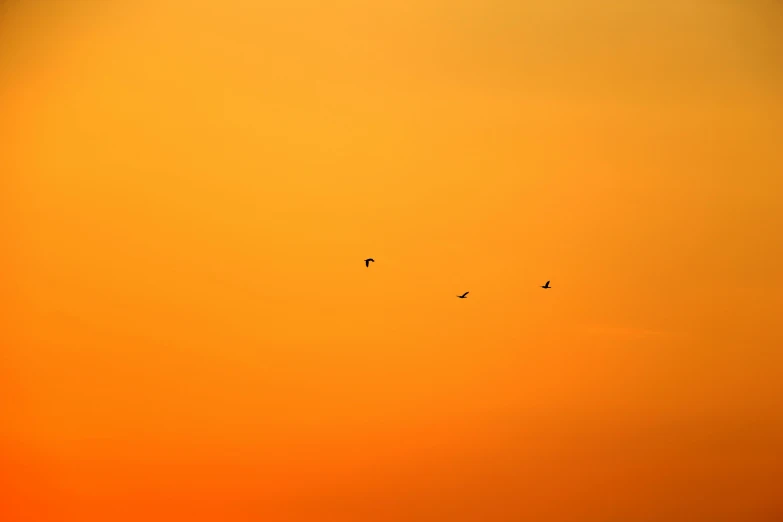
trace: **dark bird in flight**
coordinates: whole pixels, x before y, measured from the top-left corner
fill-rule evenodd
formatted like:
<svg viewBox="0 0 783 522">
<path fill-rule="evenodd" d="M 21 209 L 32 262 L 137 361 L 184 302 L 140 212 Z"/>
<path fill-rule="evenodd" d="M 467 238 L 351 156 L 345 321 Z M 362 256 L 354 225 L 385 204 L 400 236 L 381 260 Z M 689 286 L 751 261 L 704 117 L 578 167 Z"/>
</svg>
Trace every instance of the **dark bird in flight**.
<svg viewBox="0 0 783 522">
<path fill-rule="evenodd" d="M 469 292 L 465 292 L 464 294 L 456 296 L 459 298 L 462 299 L 466 298 L 466 297 Z"/>
<path fill-rule="evenodd" d="M 364 260 L 366 267 L 369 267 L 369 263 L 372 262 L 374 262 L 374 259 L 370 258 Z"/>
<path fill-rule="evenodd" d="M 551 281 L 547 281 L 545 285 L 541 286 L 541 288 L 546 289 L 550 289 L 551 287 L 549 286 L 550 282 Z"/>
</svg>

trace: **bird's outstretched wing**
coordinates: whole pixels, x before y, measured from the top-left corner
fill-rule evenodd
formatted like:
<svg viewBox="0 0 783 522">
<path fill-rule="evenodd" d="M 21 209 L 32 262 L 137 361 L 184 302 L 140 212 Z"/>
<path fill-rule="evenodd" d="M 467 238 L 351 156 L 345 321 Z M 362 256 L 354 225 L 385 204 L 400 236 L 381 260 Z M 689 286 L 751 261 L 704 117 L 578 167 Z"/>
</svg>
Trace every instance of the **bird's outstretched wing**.
<svg viewBox="0 0 783 522">
<path fill-rule="evenodd" d="M 547 281 L 545 284 L 545 286 L 549 286 L 550 281 Z"/>
</svg>

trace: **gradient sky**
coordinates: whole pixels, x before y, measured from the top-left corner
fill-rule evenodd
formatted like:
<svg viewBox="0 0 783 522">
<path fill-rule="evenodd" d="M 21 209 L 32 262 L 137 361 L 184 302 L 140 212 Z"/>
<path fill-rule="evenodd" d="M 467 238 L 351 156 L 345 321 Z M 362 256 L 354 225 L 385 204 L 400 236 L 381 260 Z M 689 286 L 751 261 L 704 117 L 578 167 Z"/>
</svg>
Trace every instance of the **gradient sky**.
<svg viewBox="0 0 783 522">
<path fill-rule="evenodd" d="M 0 13 L 0 519 L 20 521 L 309 521 L 764 522 L 783 519 L 783 336 L 780 319 L 783 299 L 783 3 L 771 0 L 619 0 L 297 1 L 167 0 L 59 2 L 4 0 Z"/>
</svg>

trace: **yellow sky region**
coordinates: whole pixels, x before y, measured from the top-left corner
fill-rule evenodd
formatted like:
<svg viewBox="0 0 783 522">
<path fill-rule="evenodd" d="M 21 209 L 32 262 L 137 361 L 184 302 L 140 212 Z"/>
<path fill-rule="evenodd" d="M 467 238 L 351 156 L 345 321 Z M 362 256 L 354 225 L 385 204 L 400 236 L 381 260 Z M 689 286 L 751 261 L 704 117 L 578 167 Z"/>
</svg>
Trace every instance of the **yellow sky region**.
<svg viewBox="0 0 783 522">
<path fill-rule="evenodd" d="M 783 337 L 781 333 L 783 228 L 783 8 L 778 1 L 467 1 L 284 2 L 164 0 L 56 3 L 17 0 L 0 3 L 0 345 L 0 491 L 7 520 L 306 520 L 769 521 L 783 517 L 778 485 L 783 482 Z"/>
</svg>

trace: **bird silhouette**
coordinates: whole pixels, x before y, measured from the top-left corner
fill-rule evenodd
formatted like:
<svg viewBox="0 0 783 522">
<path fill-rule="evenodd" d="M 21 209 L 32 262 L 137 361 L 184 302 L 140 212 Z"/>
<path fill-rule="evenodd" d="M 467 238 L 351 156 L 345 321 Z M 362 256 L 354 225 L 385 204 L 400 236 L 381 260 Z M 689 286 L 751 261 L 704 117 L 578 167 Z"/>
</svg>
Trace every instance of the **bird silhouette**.
<svg viewBox="0 0 783 522">
<path fill-rule="evenodd" d="M 462 299 L 466 298 L 466 297 L 469 292 L 465 292 L 464 294 L 456 296 L 459 298 Z"/>
<path fill-rule="evenodd" d="M 541 286 L 541 288 L 546 289 L 550 289 L 551 287 L 549 286 L 550 282 L 551 281 L 547 281 L 545 285 Z"/>
<path fill-rule="evenodd" d="M 374 262 L 374 259 L 370 258 L 364 260 L 366 267 L 369 267 L 369 263 L 372 262 Z"/>
</svg>

